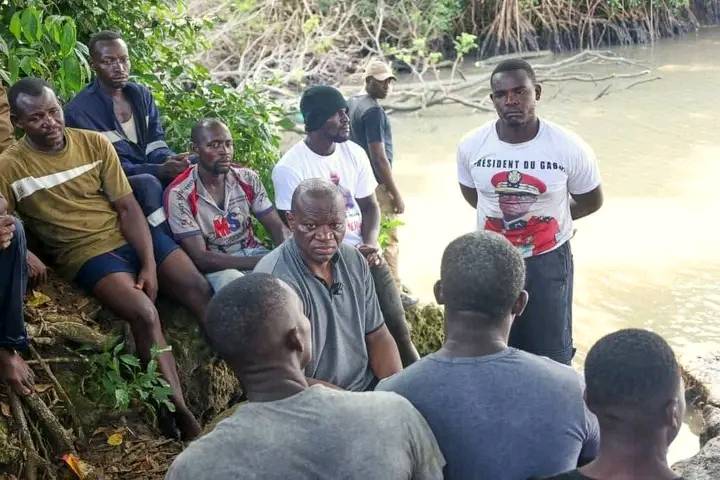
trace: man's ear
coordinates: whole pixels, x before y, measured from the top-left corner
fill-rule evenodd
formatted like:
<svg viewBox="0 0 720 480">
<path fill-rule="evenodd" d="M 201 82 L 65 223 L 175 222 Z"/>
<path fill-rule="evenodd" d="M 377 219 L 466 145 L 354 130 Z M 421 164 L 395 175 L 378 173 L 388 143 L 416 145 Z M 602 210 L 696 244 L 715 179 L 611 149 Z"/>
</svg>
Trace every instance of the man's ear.
<svg viewBox="0 0 720 480">
<path fill-rule="evenodd" d="M 304 347 L 300 333 L 298 327 L 294 327 L 288 331 L 286 335 L 286 345 L 289 350 L 300 353 L 304 352 L 305 347 Z"/>
<path fill-rule="evenodd" d="M 438 305 L 444 305 L 444 297 L 443 293 L 441 280 L 437 280 L 434 285 L 433 289 L 435 298 Z"/>
<path fill-rule="evenodd" d="M 540 84 L 535 84 L 534 88 L 535 90 L 535 96 L 536 101 L 539 101 L 541 97 L 542 92 L 542 88 Z"/>
<path fill-rule="evenodd" d="M 292 211 L 287 211 L 286 216 L 288 226 L 293 233 L 295 230 L 296 223 L 295 222 L 295 217 Z"/>
<path fill-rule="evenodd" d="M 522 290 L 519 295 L 514 304 L 510 312 L 515 316 L 520 316 L 526 308 L 529 298 L 529 294 L 526 290 Z"/>
</svg>

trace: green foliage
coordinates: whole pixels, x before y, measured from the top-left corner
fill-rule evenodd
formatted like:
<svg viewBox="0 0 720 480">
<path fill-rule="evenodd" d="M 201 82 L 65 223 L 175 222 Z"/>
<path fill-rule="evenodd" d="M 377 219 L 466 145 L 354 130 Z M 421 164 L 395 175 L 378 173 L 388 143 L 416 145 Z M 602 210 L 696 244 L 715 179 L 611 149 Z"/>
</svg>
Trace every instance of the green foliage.
<svg viewBox="0 0 720 480">
<path fill-rule="evenodd" d="M 386 248 L 389 244 L 390 238 L 390 231 L 404 225 L 404 222 L 398 218 L 392 218 L 387 216 L 383 216 L 381 220 L 380 226 L 380 230 L 378 236 L 378 243 L 382 249 Z"/>
<path fill-rule="evenodd" d="M 170 351 L 171 347 L 158 348 L 154 345 L 151 349 L 151 358 L 146 367 L 142 368 L 140 361 L 135 355 L 121 353 L 125 343 L 120 343 L 113 348 L 100 353 L 89 356 L 90 370 L 87 378 L 88 392 L 93 400 L 119 410 L 124 410 L 135 404 L 143 405 L 151 412 L 161 406 L 167 407 L 171 412 L 175 410 L 174 404 L 170 401 L 171 389 L 169 385 L 161 376 L 157 369 L 158 365 L 157 358 L 160 354 Z"/>
<path fill-rule="evenodd" d="M 46 15 L 43 10 L 32 5 L 25 8 L 4 8 L 0 14 L 0 79 L 10 85 L 23 76 L 37 76 L 51 80 L 60 97 L 66 99 L 79 90 L 86 83 L 90 76 L 90 69 L 86 60 L 87 48 L 77 40 L 76 26 L 72 18 L 60 15 Z"/>
</svg>

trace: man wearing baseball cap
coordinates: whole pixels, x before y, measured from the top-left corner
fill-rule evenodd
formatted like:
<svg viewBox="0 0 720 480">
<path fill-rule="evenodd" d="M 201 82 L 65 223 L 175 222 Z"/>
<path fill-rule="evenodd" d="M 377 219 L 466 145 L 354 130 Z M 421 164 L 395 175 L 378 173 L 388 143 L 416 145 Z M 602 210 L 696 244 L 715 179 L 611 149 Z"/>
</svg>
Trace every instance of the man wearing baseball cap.
<svg viewBox="0 0 720 480">
<path fill-rule="evenodd" d="M 299 105 L 305 121 L 306 137 L 289 149 L 275 166 L 272 173 L 277 208 L 283 218 L 291 210 L 292 196 L 297 186 L 305 179 L 320 178 L 330 181 L 339 187 L 343 195 L 346 208 L 346 231 L 344 242 L 359 249 L 369 263 L 380 307 L 386 323 L 397 344 L 404 367 L 417 360 L 419 356 L 411 341 L 398 289 L 386 262 L 382 260 L 378 243 L 380 212 L 375 194 L 377 183 L 373 175 L 369 159 L 361 147 L 350 140 L 350 123 L 347 103 L 339 90 L 329 86 L 314 86 L 305 91 Z"/>
<path fill-rule="evenodd" d="M 525 259 L 527 272 L 525 288 L 529 294 L 529 302 L 524 312 L 513 324 L 509 340 L 510 346 L 570 364 L 574 353 L 572 334 L 573 261 L 569 242 L 574 230 L 573 221 L 598 211 L 603 201 L 600 176 L 596 158 L 591 148 L 576 135 L 551 122 L 536 116 L 536 105 L 543 91 L 531 66 L 523 60 L 511 59 L 499 63 L 490 76 L 491 95 L 498 117 L 466 135 L 458 147 L 457 156 L 458 179 L 463 197 L 477 212 L 477 228 L 500 232 L 519 249 Z"/>
<path fill-rule="evenodd" d="M 349 114 L 351 125 L 351 140 L 363 147 L 369 158 L 378 185 L 376 195 L 383 216 L 392 219 L 404 212 L 405 206 L 401 195 L 392 175 L 393 145 L 391 128 L 386 113 L 378 101 L 387 97 L 391 82 L 396 80 L 390 65 L 378 60 L 371 60 L 364 71 L 364 90 L 348 100 Z M 398 267 L 399 246 L 396 227 L 389 230 L 388 245 L 384 248 L 383 255 L 389 266 L 397 286 L 401 288 Z M 415 304 L 418 301 L 402 293 L 403 305 L 407 307 Z"/>
</svg>

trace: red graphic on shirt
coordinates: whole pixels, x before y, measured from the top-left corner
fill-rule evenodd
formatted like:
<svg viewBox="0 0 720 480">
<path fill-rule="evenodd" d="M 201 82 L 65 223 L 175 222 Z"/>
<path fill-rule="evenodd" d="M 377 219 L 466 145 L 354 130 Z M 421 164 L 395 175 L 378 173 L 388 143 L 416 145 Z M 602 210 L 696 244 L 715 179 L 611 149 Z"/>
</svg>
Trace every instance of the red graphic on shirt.
<svg viewBox="0 0 720 480">
<path fill-rule="evenodd" d="M 213 226 L 215 233 L 218 237 L 225 237 L 231 234 L 231 229 L 228 220 L 224 217 L 220 216 L 216 216 L 213 220 Z"/>
<path fill-rule="evenodd" d="M 485 229 L 503 234 L 508 240 L 525 254 L 537 255 L 553 248 L 556 244 L 559 231 L 559 224 L 554 217 L 545 216 L 529 215 L 531 209 L 541 194 L 545 193 L 547 187 L 541 180 L 533 176 L 521 173 L 517 169 L 498 173 L 491 178 L 491 182 L 498 196 L 499 207 L 503 215 L 503 218 L 491 217 L 486 217 Z"/>
</svg>

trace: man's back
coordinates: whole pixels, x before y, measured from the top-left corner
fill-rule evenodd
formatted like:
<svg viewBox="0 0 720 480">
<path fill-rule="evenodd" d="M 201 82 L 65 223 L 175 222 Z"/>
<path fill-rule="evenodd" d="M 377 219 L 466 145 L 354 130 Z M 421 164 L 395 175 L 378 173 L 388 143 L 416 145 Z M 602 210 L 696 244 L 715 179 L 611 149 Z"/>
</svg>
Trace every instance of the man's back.
<svg viewBox="0 0 720 480">
<path fill-rule="evenodd" d="M 395 376 L 381 382 L 377 389 L 397 392 L 409 399 L 428 421 L 447 460 L 446 479 L 525 480 L 532 475 L 550 475 L 575 468 L 580 457 L 594 457 L 597 447 L 597 423 L 584 407 L 581 378 L 574 370 L 545 358 L 509 348 L 496 354 L 478 357 L 452 358 L 432 354 Z"/>
<path fill-rule="evenodd" d="M 367 94 L 352 96 L 348 101 L 350 122 L 351 122 L 351 140 L 361 146 L 370 157 L 369 143 L 379 142 L 383 143 L 388 161 L 392 164 L 393 156 L 393 144 L 391 128 L 385 112 L 376 99 Z"/>
<path fill-rule="evenodd" d="M 444 461 L 430 430 L 420 415 L 407 401 L 396 395 L 384 393 L 354 393 L 337 391 L 316 385 L 284 400 L 243 404 L 231 417 L 221 422 L 211 433 L 191 444 L 173 463 L 166 478 L 172 480 L 204 478 L 227 479 L 234 478 L 270 480 L 275 479 L 406 479 L 441 479 Z"/>
</svg>

